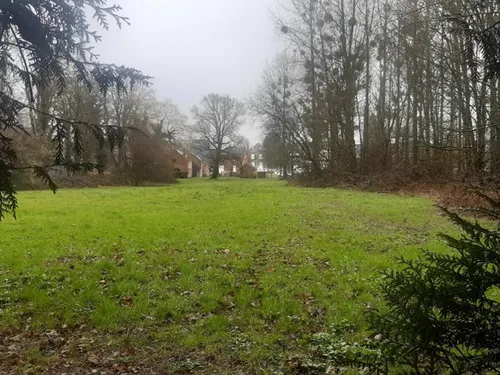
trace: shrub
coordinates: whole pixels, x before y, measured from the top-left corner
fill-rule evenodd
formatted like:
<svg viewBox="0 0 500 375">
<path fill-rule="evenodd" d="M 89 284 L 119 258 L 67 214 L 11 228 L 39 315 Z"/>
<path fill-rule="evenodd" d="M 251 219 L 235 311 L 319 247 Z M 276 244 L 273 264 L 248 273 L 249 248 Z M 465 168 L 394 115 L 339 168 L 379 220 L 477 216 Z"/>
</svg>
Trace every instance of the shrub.
<svg viewBox="0 0 500 375">
<path fill-rule="evenodd" d="M 175 178 L 178 179 L 187 179 L 188 177 L 188 173 L 186 172 L 182 172 L 179 168 L 175 168 Z"/>
<path fill-rule="evenodd" d="M 146 182 L 170 183 L 175 181 L 173 170 L 171 163 L 161 141 L 152 135 L 148 136 L 141 134 L 134 134 L 130 139 L 129 145 L 130 149 L 130 167 L 128 173 L 135 184 L 140 184 Z"/>
</svg>

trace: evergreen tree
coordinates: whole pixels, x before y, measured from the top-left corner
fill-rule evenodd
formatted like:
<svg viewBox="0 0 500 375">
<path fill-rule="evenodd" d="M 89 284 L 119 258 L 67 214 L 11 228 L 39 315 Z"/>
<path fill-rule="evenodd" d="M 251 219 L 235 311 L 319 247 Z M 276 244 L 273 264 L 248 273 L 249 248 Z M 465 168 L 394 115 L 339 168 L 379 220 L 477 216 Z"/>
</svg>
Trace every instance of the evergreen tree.
<svg viewBox="0 0 500 375">
<path fill-rule="evenodd" d="M 313 349 L 316 354 L 311 361 L 305 365 L 305 373 L 316 374 L 328 372 L 331 367 L 355 368 L 369 374 L 424 374 L 428 375 L 491 374 L 500 372 L 500 225 L 490 228 L 478 222 L 471 222 L 443 208 L 445 214 L 462 229 L 463 233 L 459 239 L 449 235 L 441 235 L 451 249 L 444 254 L 425 251 L 421 258 L 414 260 L 401 260 L 402 269 L 386 271 L 381 291 L 386 306 L 369 312 L 371 328 L 371 335 L 362 341 L 354 343 L 350 338 L 356 327 L 345 322 L 332 328 L 331 332 L 318 334 L 313 337 Z M 496 221 L 500 218 L 500 202 L 480 193 L 480 196 L 489 204 L 485 207 L 473 211 Z"/>
<path fill-rule="evenodd" d="M 91 131 L 97 139 L 102 148 L 107 141 L 112 149 L 123 142 L 125 135 L 124 129 L 110 124 L 96 124 L 78 119 L 68 119 L 55 116 L 48 111 L 42 111 L 34 105 L 36 94 L 55 84 L 59 93 L 65 89 L 66 79 L 68 70 L 75 71 L 78 81 L 83 82 L 90 91 L 94 86 L 104 94 L 112 88 L 122 91 L 137 84 L 147 84 L 149 78 L 135 69 L 98 63 L 96 57 L 92 52 L 92 44 L 99 41 L 100 37 L 90 26 L 86 16 L 91 13 L 104 29 L 109 29 L 110 18 L 120 27 L 129 20 L 119 14 L 121 8 L 116 5 L 109 5 L 107 0 L 5 0 L 0 3 L 0 211 L 0 220 L 8 212 L 15 213 L 17 207 L 16 190 L 12 180 L 12 172 L 16 170 L 31 170 L 39 178 L 45 182 L 55 191 L 57 187 L 51 179 L 48 171 L 51 167 L 64 166 L 70 171 L 95 169 L 98 163 L 81 163 L 67 158 L 65 151 L 66 145 L 71 144 L 76 155 L 83 155 L 83 132 L 85 128 Z M 12 138 L 14 132 L 29 133 L 35 125 L 25 118 L 33 119 L 33 112 L 44 117 L 50 128 L 50 134 L 55 150 L 51 162 L 46 165 L 23 165 Z M 14 96 L 18 86 L 12 82 L 21 82 L 26 92 L 26 101 L 19 100 Z"/>
<path fill-rule="evenodd" d="M 420 260 L 401 260 L 404 269 L 396 271 L 388 271 L 383 285 L 383 295 L 388 307 L 387 311 L 373 315 L 373 329 L 384 337 L 382 348 L 394 366 L 402 365 L 411 369 L 410 373 L 441 374 L 482 374 L 500 371 L 500 228 L 488 228 L 477 222 L 473 223 L 443 208 L 446 215 L 464 231 L 460 239 L 447 235 L 441 235 L 453 251 L 443 254 L 426 251 Z M 499 219 L 500 203 L 482 194 L 489 206 L 478 211 L 495 219 Z"/>
</svg>

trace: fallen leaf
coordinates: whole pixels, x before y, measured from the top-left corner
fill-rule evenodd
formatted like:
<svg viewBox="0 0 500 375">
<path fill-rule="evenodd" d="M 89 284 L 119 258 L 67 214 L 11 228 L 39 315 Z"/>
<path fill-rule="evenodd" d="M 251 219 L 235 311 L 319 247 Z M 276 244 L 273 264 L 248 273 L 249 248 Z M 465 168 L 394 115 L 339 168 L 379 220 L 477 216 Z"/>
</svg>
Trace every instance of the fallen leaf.
<svg viewBox="0 0 500 375">
<path fill-rule="evenodd" d="M 89 363 L 93 364 L 94 365 L 99 365 L 100 363 L 99 359 L 96 355 L 92 354 L 87 358 L 87 359 Z"/>
</svg>

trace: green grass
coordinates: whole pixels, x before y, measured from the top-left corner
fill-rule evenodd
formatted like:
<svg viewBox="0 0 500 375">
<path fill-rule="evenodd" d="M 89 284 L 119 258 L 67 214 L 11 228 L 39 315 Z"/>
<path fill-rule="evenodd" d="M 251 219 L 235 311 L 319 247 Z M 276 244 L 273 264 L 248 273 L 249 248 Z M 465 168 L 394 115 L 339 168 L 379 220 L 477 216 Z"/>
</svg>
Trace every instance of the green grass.
<svg viewBox="0 0 500 375">
<path fill-rule="evenodd" d="M 189 353 L 187 366 L 196 373 L 196 366 L 206 367 L 208 362 L 230 369 L 238 363 L 251 373 L 277 371 L 289 358 L 305 349 L 307 335 L 326 329 L 331 323 L 346 319 L 362 327 L 365 307 L 378 303 L 377 287 L 382 269 L 394 266 L 396 256 L 417 257 L 421 248 L 437 250 L 445 248 L 435 235 L 451 228 L 428 199 L 327 189 L 320 190 L 291 187 L 275 180 L 191 180 L 167 187 L 63 190 L 54 195 L 48 192 L 23 192 L 19 195 L 20 207 L 17 221 L 9 218 L 0 224 L 0 330 L 15 329 L 44 330 L 83 324 L 100 332 L 143 332 L 127 339 L 138 345 L 155 343 L 157 353 Z"/>
</svg>

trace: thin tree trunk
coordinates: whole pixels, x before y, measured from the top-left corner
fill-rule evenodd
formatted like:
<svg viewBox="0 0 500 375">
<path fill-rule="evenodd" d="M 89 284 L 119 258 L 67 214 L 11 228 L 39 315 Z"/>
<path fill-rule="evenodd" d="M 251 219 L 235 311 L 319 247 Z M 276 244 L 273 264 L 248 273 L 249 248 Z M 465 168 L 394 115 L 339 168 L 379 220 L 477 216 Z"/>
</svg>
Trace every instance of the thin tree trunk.
<svg viewBox="0 0 500 375">
<path fill-rule="evenodd" d="M 365 36 L 366 72 L 365 103 L 364 114 L 363 133 L 362 162 L 364 173 L 368 172 L 369 168 L 370 142 L 369 136 L 370 108 L 370 91 L 371 87 L 370 64 L 371 60 L 370 47 L 370 36 L 369 13 L 368 0 L 365 0 L 365 15 L 366 19 L 365 28 Z"/>
</svg>

